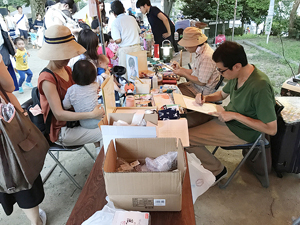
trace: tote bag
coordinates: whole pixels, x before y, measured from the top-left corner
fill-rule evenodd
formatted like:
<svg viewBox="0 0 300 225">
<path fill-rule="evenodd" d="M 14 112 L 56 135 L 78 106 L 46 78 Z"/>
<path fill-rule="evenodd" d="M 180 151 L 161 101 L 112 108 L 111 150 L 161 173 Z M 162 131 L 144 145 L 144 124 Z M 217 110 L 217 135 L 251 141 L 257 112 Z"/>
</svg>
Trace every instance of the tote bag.
<svg viewBox="0 0 300 225">
<path fill-rule="evenodd" d="M 44 136 L 30 120 L 30 119 L 16 108 L 12 106 L 11 115 L 9 120 L 5 121 L 3 112 L 6 104 L 2 102 L 0 113 L 0 192 L 10 193 L 9 194 L 25 190 L 30 189 L 43 168 L 44 162 L 49 146 L 48 142 Z M 0 86 L 0 90 L 9 103 L 10 101 L 1 84 Z"/>
</svg>

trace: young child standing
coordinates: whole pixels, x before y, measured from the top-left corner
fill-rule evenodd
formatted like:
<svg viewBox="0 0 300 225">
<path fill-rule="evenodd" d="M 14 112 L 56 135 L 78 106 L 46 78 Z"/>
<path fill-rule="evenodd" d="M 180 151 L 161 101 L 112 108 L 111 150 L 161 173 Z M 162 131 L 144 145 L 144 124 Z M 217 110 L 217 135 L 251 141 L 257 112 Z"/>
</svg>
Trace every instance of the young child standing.
<svg viewBox="0 0 300 225">
<path fill-rule="evenodd" d="M 119 58 L 117 56 L 117 51 L 119 47 L 118 46 L 109 34 L 109 41 L 108 48 L 114 53 L 115 57 L 115 59 L 111 59 L 111 64 L 114 66 L 118 66 L 119 64 Z"/>
<path fill-rule="evenodd" d="M 31 29 L 30 32 L 27 33 L 31 36 L 30 37 L 33 50 L 36 46 L 37 48 L 38 49 L 39 49 L 39 45 L 38 47 L 37 42 L 38 37 L 37 32 L 36 34 L 34 29 Z"/>
<path fill-rule="evenodd" d="M 24 93 L 22 86 L 25 79 L 25 75 L 27 74 L 26 82 L 25 85 L 31 88 L 33 88 L 33 86 L 31 82 L 33 74 L 28 65 L 28 56 L 30 56 L 30 54 L 26 51 L 25 47 L 25 43 L 23 39 L 19 37 L 14 40 L 14 43 L 17 49 L 16 56 L 15 54 L 16 62 L 16 69 L 18 72 L 20 76 L 19 83 L 19 93 Z"/>
<path fill-rule="evenodd" d="M 74 108 L 75 112 L 91 112 L 98 104 L 98 94 L 97 94 L 99 87 L 99 83 L 95 82 L 97 74 L 95 66 L 91 62 L 87 60 L 78 60 L 74 65 L 72 75 L 73 80 L 76 84 L 73 85 L 67 89 L 67 92 L 63 101 L 63 107 L 66 109 Z M 96 119 L 85 119 L 80 121 L 80 125 L 87 129 L 93 129 L 97 128 L 100 120 Z M 103 113 L 104 116 L 104 110 Z"/>
<path fill-rule="evenodd" d="M 105 34 L 104 33 L 104 38 L 106 54 L 109 60 L 109 62 L 108 67 L 111 68 L 115 65 L 112 64 L 112 60 L 116 60 L 117 58 L 117 57 L 113 51 L 109 48 L 108 49 L 109 39 L 110 38 L 109 35 Z M 104 53 L 102 51 L 102 46 L 99 46 L 97 52 L 99 55 Z"/>
<path fill-rule="evenodd" d="M 97 73 L 97 82 L 99 83 L 100 87 L 101 85 L 104 81 L 104 80 L 110 76 L 110 73 L 108 69 L 109 60 L 108 57 L 102 54 L 100 54 L 98 58 Z M 119 107 L 121 106 L 120 101 L 119 93 L 122 94 L 126 93 L 119 87 L 120 85 L 117 81 L 115 77 L 114 78 L 114 84 L 115 96 L 116 106 Z M 102 100 L 100 95 L 99 102 L 100 103 L 102 103 Z"/>
</svg>

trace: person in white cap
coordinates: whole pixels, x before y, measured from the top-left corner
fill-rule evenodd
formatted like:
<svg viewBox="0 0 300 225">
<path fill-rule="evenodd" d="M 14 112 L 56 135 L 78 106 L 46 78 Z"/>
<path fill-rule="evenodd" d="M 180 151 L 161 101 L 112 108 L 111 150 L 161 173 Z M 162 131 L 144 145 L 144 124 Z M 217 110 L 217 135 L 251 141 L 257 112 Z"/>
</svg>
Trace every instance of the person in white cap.
<svg viewBox="0 0 300 225">
<path fill-rule="evenodd" d="M 184 47 L 188 52 L 192 53 L 196 53 L 196 57 L 191 69 L 187 69 L 179 66 L 180 65 L 176 62 L 173 63 L 174 73 L 182 77 L 184 77 L 189 81 L 184 83 L 179 84 L 178 86 L 182 93 L 184 95 L 195 98 L 198 93 L 201 93 L 206 95 L 215 92 L 215 87 L 219 80 L 220 74 L 216 69 L 216 63 L 212 60 L 213 50 L 207 43 L 207 36 L 203 34 L 199 28 L 193 27 L 187 27 L 183 33 L 183 38 L 177 43 Z"/>
</svg>

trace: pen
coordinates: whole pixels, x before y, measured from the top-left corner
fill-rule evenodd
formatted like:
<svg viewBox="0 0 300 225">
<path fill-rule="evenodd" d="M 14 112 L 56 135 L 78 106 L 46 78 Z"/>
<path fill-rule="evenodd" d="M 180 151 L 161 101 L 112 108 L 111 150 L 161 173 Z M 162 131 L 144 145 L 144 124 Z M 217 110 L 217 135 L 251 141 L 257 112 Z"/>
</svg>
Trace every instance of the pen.
<svg viewBox="0 0 300 225">
<path fill-rule="evenodd" d="M 203 90 L 202 88 L 201 95 L 201 101 L 203 101 Z"/>
</svg>

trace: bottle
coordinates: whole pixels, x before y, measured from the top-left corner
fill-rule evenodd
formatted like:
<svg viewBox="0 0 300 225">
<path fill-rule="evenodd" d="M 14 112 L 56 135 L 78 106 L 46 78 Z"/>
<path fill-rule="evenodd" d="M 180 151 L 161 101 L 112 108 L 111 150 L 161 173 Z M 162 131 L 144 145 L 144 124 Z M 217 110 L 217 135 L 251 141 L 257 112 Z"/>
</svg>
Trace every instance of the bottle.
<svg viewBox="0 0 300 225">
<path fill-rule="evenodd" d="M 155 74 L 152 79 L 152 89 L 157 89 L 158 87 L 158 79 L 156 74 Z"/>
<path fill-rule="evenodd" d="M 177 31 L 175 31 L 174 34 L 174 40 L 177 41 L 178 41 L 179 37 L 179 35 Z"/>
</svg>

